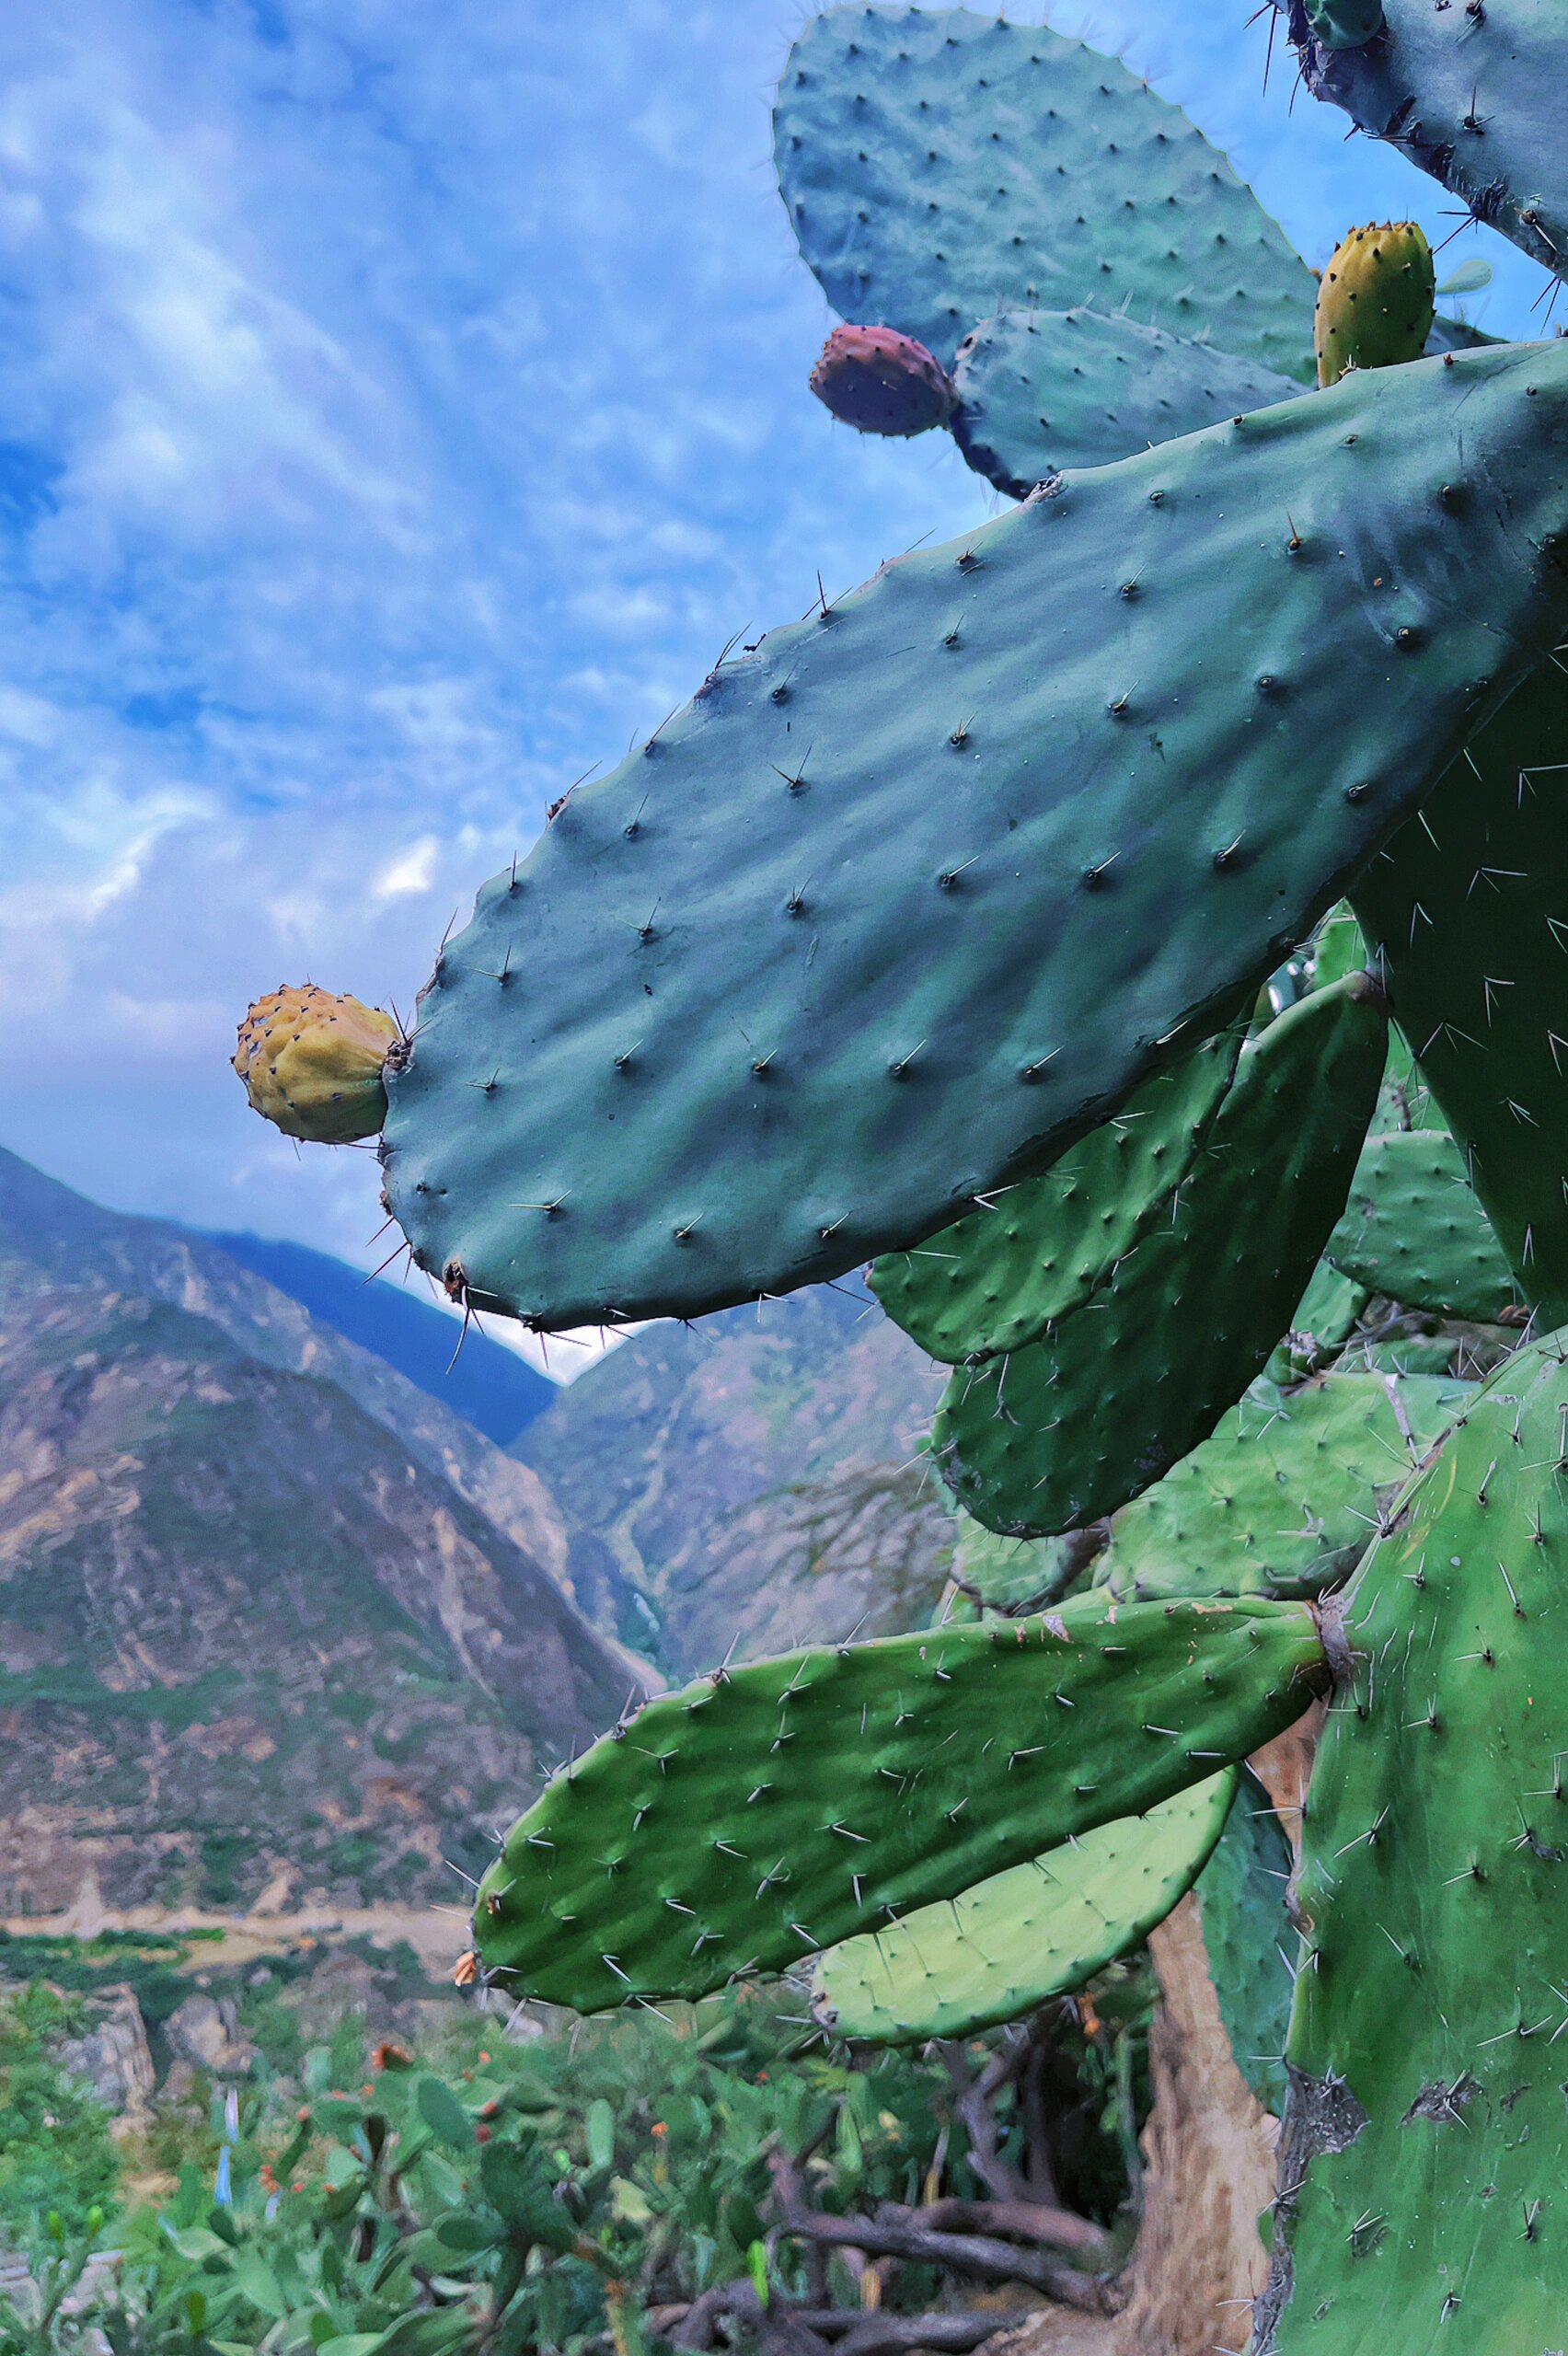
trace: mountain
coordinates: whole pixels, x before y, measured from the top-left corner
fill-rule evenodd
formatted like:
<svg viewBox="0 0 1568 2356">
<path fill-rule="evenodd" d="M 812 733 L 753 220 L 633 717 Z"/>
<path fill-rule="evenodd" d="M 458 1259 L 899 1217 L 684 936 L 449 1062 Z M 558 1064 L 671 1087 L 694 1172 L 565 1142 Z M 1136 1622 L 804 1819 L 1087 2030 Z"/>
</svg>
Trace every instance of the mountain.
<svg viewBox="0 0 1568 2356">
<path fill-rule="evenodd" d="M 249 1355 L 272 1367 L 332 1381 L 398 1438 L 422 1469 L 437 1473 L 526 1553 L 601 1627 L 635 1629 L 640 1615 L 609 1550 L 587 1531 L 571 1530 L 538 1478 L 447 1406 L 239 1262 L 207 1235 L 168 1222 L 107 1211 L 0 1148 L 0 1262 L 7 1263 L 11 1294 L 28 1268 L 51 1286 L 92 1283 L 177 1307 L 211 1321 Z"/>
<path fill-rule="evenodd" d="M 557 1386 L 516 1354 L 471 1323 L 458 1349 L 460 1328 L 454 1319 L 410 1290 L 362 1274 L 340 1260 L 294 1242 L 221 1230 L 210 1238 L 232 1258 L 302 1305 L 313 1318 L 383 1359 L 409 1380 L 502 1447 L 511 1443 L 553 1398 Z"/>
<path fill-rule="evenodd" d="M 857 1625 L 865 1635 L 918 1623 L 939 1601 L 951 1552 L 952 1521 L 917 1452 L 945 1379 L 862 1290 L 822 1287 L 686 1325 L 665 1322 L 645 1328 L 560 1391 L 512 1449 L 540 1475 L 575 1529 L 602 1542 L 629 1586 L 644 1594 L 659 1617 L 658 1657 L 673 1673 L 686 1673 L 804 1641 L 838 1640 Z"/>
<path fill-rule="evenodd" d="M 103 1211 L 0 1153 L 0 1915 L 69 1906 L 89 1875 L 109 1906 L 181 1900 L 226 1905 L 321 1895 L 346 1905 L 454 1896 L 446 1857 L 471 1870 L 489 1823 L 508 1819 L 551 1765 L 614 1718 L 633 1681 L 624 1659 L 576 1611 L 563 1583 L 585 1555 L 536 1476 L 203 1239 Z"/>
</svg>

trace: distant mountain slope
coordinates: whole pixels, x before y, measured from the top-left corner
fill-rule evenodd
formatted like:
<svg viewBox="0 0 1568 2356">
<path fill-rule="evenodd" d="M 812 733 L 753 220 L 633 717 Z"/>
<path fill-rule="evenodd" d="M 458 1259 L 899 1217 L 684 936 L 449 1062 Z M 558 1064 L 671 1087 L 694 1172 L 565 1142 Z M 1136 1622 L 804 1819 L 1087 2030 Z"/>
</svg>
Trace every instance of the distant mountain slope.
<svg viewBox="0 0 1568 2356">
<path fill-rule="evenodd" d="M 690 1327 L 662 1322 L 633 1336 L 559 1393 L 513 1449 L 538 1472 L 572 1522 L 599 1538 L 661 1614 L 660 1657 L 675 1672 L 711 1667 L 733 1644 L 739 1657 L 814 1640 L 917 1624 L 939 1600 L 951 1546 L 951 1520 L 917 1454 L 944 1378 L 865 1294 L 818 1287 L 786 1299 L 708 1318 Z"/>
<path fill-rule="evenodd" d="M 454 1319 L 410 1289 L 365 1276 L 342 1261 L 297 1243 L 242 1232 L 218 1231 L 211 1239 L 233 1258 L 297 1301 L 315 1318 L 375 1355 L 452 1412 L 464 1417 L 498 1446 L 510 1445 L 553 1399 L 557 1386 L 517 1355 L 472 1324 L 457 1347 L 461 1329 Z"/>
<path fill-rule="evenodd" d="M 378 1356 L 339 1334 L 202 1233 L 167 1222 L 106 1210 L 0 1148 L 0 1317 L 8 1299 L 16 1315 L 23 1291 L 91 1282 L 176 1306 L 210 1320 L 247 1351 L 272 1367 L 333 1380 L 407 1447 L 421 1465 L 441 1475 L 543 1567 L 602 1629 L 624 1624 L 635 1642 L 638 1613 L 608 1549 L 586 1531 L 572 1531 L 536 1475 L 488 1441 L 469 1422 L 407 1380 Z"/>
<path fill-rule="evenodd" d="M 73 1278 L 62 1282 L 63 1236 L 41 1223 L 33 1261 L 16 1253 L 17 1174 L 0 1239 L 0 1915 L 67 1907 L 90 1873 L 108 1905 L 186 1900 L 223 1905 L 323 1893 L 340 1904 L 460 1896 L 446 1858 L 473 1871 L 488 1823 L 507 1821 L 550 1765 L 610 1722 L 628 1694 L 627 1669 L 574 1610 L 544 1568 L 333 1380 L 265 1363 L 209 1318 L 81 1269 L 81 1259 L 125 1244 L 115 1222 L 78 1207 Z"/>
</svg>

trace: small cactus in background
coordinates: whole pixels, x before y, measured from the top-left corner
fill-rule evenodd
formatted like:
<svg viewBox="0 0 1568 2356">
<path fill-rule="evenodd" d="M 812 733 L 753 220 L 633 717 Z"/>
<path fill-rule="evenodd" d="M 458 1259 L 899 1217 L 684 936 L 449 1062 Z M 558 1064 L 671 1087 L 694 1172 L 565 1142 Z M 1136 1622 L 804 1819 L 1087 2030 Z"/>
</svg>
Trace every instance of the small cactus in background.
<svg viewBox="0 0 1568 2356">
<path fill-rule="evenodd" d="M 281 987 L 254 1003 L 240 1022 L 233 1067 L 245 1085 L 250 1106 L 291 1138 L 314 1142 L 342 1145 L 374 1137 L 380 1131 L 387 1111 L 383 1074 L 386 1055 L 400 1034 L 394 1018 L 350 995 L 336 996 L 311 984 Z"/>
<path fill-rule="evenodd" d="M 810 388 L 836 419 L 862 433 L 907 438 L 948 422 L 957 398 L 948 373 L 921 341 L 888 327 L 843 324 L 834 329 L 810 375 Z"/>
<path fill-rule="evenodd" d="M 1377 368 L 1416 360 L 1424 350 L 1435 315 L 1435 271 L 1430 245 L 1417 223 L 1371 225 L 1352 230 L 1337 248 L 1321 277 L 1315 312 L 1315 337 L 1320 385 L 1331 387 L 1350 368 Z"/>
</svg>

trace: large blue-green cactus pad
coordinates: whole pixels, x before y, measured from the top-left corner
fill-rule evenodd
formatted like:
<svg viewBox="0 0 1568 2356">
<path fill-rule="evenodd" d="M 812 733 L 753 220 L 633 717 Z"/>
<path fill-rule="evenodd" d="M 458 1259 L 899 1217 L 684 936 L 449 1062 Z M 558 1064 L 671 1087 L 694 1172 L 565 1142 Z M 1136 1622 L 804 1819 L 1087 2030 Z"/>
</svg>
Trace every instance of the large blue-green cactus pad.
<svg viewBox="0 0 1568 2356">
<path fill-rule="evenodd" d="M 809 21 L 785 64 L 773 120 L 780 190 L 803 256 L 835 308 L 851 321 L 886 323 L 918 338 L 950 365 L 962 336 L 1002 307 L 1122 306 L 1182 337 L 1205 336 L 1238 355 L 1300 378 L 1309 368 L 1314 280 L 1273 220 L 1190 121 L 1113 60 L 1039 26 L 1019 25 L 969 11 L 853 6 Z"/>
<path fill-rule="evenodd" d="M 991 1528 L 1020 1536 L 1049 1535 L 1096 1520 L 1139 1495 L 1207 1437 L 1260 1371 L 1284 1332 L 1342 1210 L 1386 1063 L 1383 1001 L 1360 974 L 1310 995 L 1280 1015 L 1243 1053 L 1236 1080 L 1172 1207 L 1169 1221 L 1148 1230 L 1094 1296 L 1027 1347 L 953 1372 L 937 1417 L 932 1447 L 943 1478 L 966 1511 Z"/>
<path fill-rule="evenodd" d="M 704 1994 L 733 1976 L 778 1969 L 919 1907 L 961 1892 L 1113 1818 L 1143 1811 L 1248 1751 L 1298 1716 L 1327 1671 L 1310 1607 L 1262 1601 L 1116 1607 L 1086 1596 L 1040 1618 L 957 1628 L 788 1656 L 721 1673 L 651 1703 L 559 1778 L 513 1829 L 478 1889 L 473 1930 L 481 1958 L 513 1991 L 594 2010 L 644 1996 Z"/>
<path fill-rule="evenodd" d="M 1205 1945 L 1222 2021 L 1238 2067 L 1262 2106 L 1277 2117 L 1284 2111 L 1286 2088 L 1286 2050 L 1298 1940 L 1286 1914 L 1286 1893 L 1295 1864 L 1291 1842 L 1258 1777 L 1244 1767 L 1224 1832 L 1195 1886 Z"/>
<path fill-rule="evenodd" d="M 1563 2346 L 1568 2310 L 1568 2104 L 1564 2104 L 1568 1867 L 1562 1695 L 1568 1672 L 1568 1504 L 1562 1468 L 1568 1369 L 1560 1335 L 1505 1362 L 1405 1500 L 1395 1527 L 1371 1549 L 1348 1600 L 1345 1626 L 1358 1672 L 1327 1721 L 1310 1785 L 1298 1895 L 1308 1937 L 1287 2049 L 1292 2085 L 1282 2147 L 1273 2278 L 1259 2314 L 1258 2346 L 1292 2356 L 1531 2356 Z"/>
<path fill-rule="evenodd" d="M 969 465 L 1009 496 L 1023 497 L 1035 483 L 1066 468 L 1104 464 L 1237 414 L 1291 398 L 1300 387 L 1277 370 L 1129 318 L 1080 306 L 1067 311 L 1010 310 L 979 323 L 960 344 L 953 374 L 959 398 L 950 426 Z"/>
<path fill-rule="evenodd" d="M 1245 1398 L 1225 1417 L 1212 1436 L 1113 1519 L 1110 1542 L 1095 1566 L 1095 1585 L 1119 1597 L 1153 1598 L 1188 1594 L 1315 1595 L 1349 1575 L 1376 1529 L 1378 1518 L 1471 1396 L 1471 1386 L 1430 1377 L 1330 1372 L 1285 1393 Z"/>
<path fill-rule="evenodd" d="M 980 1207 L 910 1251 L 879 1257 L 869 1273 L 871 1288 L 888 1313 L 938 1360 L 953 1364 L 1021 1347 L 1090 1298 L 1170 1202 L 1192 1167 L 1232 1082 L 1246 1028 L 1237 1022 L 1145 1084 L 1113 1118 L 1068 1149 L 1046 1172 L 990 1196 Z"/>
<path fill-rule="evenodd" d="M 1519 1296 L 1512 1269 L 1468 1179 L 1463 1155 L 1447 1131 L 1392 1131 L 1369 1138 L 1356 1171 L 1345 1213 L 1327 1247 L 1328 1259 L 1369 1291 L 1439 1315 L 1489 1321 L 1514 1308 Z"/>
<path fill-rule="evenodd" d="M 1138 1945 L 1170 1911 L 1205 1868 L 1225 1825 L 1239 1776 L 1229 1768 L 1165 1800 L 1144 1817 L 1115 1819 L 974 1888 L 950 1903 L 929 1907 L 846 1942 L 821 1958 L 814 1972 L 813 2011 L 823 2026 L 843 2036 L 895 2044 L 965 2036 L 1020 2016 L 1053 1996 L 1081 1989 L 1096 1971 Z"/>
<path fill-rule="evenodd" d="M 424 992 L 410 1050 L 389 1058 L 386 1185 L 419 1260 L 469 1300 L 550 1326 L 712 1309 L 825 1276 L 924 1237 L 1117 1110 L 1148 1072 L 1191 1048 L 1310 926 L 1568 613 L 1568 576 L 1542 551 L 1568 517 L 1568 348 L 1511 348 L 1373 373 L 1078 478 L 944 549 L 921 550 L 713 672 L 698 697 L 607 780 L 573 792 L 525 862 L 491 881 Z"/>
<path fill-rule="evenodd" d="M 1568 832 L 1562 815 L 1568 770 L 1568 682 L 1558 658 L 1532 676 L 1457 759 L 1416 818 L 1399 830 L 1357 882 L 1354 899 L 1365 926 L 1380 944 L 1398 1023 L 1463 1153 L 1469 1175 L 1523 1289 L 1551 1323 L 1568 1316 L 1568 1079 L 1563 1068 L 1568 1030 Z"/>
<path fill-rule="evenodd" d="M 1483 220 L 1560 276 L 1568 265 L 1568 147 L 1562 116 L 1564 26 L 1559 0 L 1465 0 L 1465 5 L 1434 5 L 1434 0 L 1383 0 L 1384 29 L 1364 45 L 1330 49 L 1312 37 L 1302 0 L 1275 0 L 1287 15 L 1306 81 L 1315 96 L 1340 107 L 1368 134 L 1397 146 Z"/>
</svg>

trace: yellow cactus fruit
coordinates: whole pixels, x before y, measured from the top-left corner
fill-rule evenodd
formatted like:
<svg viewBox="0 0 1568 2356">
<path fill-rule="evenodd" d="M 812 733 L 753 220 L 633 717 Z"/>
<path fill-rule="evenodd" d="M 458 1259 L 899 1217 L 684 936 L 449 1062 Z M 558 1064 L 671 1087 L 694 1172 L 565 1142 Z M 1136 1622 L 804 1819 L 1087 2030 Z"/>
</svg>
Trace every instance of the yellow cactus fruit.
<svg viewBox="0 0 1568 2356">
<path fill-rule="evenodd" d="M 291 1138 L 340 1145 L 377 1135 L 387 1113 L 383 1070 L 387 1054 L 400 1034 L 393 1018 L 351 996 L 336 996 L 309 984 L 282 987 L 251 1005 L 240 1025 L 233 1066 L 245 1084 L 250 1105 Z"/>
<path fill-rule="evenodd" d="M 1409 221 L 1355 228 L 1341 243 L 1320 278 L 1315 313 L 1315 340 L 1320 386 L 1332 386 L 1349 369 L 1397 365 L 1422 356 L 1432 325 L 1435 307 L 1435 269 L 1428 240 L 1419 225 Z"/>
</svg>

